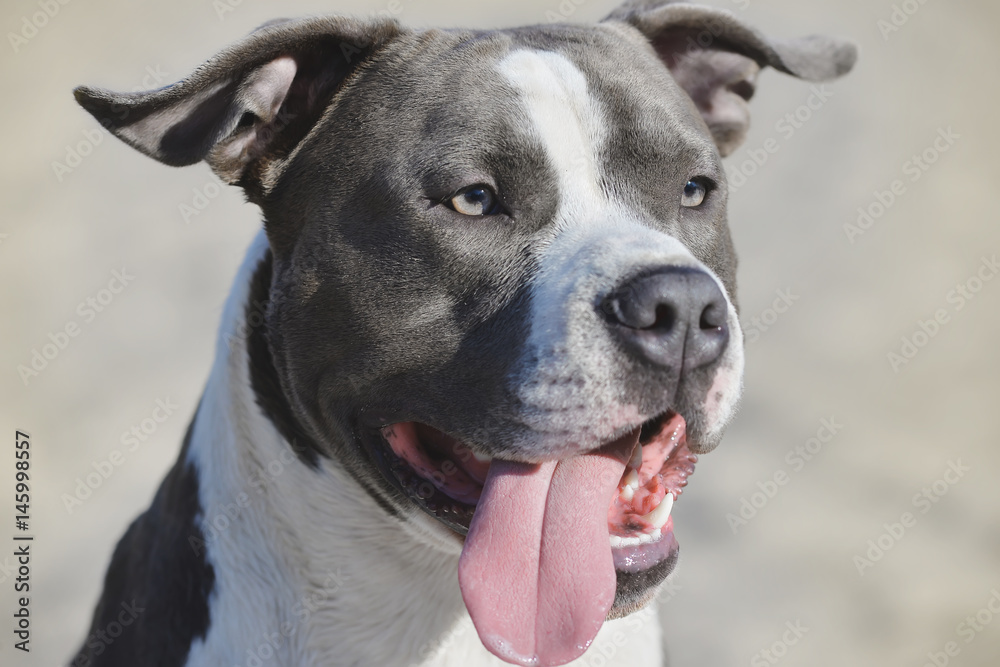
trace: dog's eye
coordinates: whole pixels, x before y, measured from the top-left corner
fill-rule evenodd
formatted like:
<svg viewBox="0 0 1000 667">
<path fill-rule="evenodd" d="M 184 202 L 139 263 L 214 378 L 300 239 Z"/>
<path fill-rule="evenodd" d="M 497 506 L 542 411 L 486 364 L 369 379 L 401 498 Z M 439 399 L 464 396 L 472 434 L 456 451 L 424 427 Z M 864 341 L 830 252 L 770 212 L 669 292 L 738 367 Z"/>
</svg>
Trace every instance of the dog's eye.
<svg viewBox="0 0 1000 667">
<path fill-rule="evenodd" d="M 708 189 L 705 184 L 696 179 L 687 182 L 684 188 L 682 196 L 681 205 L 685 207 L 696 207 L 701 205 L 704 201 L 708 193 Z"/>
<path fill-rule="evenodd" d="M 448 201 L 448 205 L 457 212 L 469 216 L 482 216 L 491 215 L 497 212 L 499 208 L 498 199 L 493 190 L 488 186 L 479 184 L 467 187 L 457 193 Z"/>
</svg>

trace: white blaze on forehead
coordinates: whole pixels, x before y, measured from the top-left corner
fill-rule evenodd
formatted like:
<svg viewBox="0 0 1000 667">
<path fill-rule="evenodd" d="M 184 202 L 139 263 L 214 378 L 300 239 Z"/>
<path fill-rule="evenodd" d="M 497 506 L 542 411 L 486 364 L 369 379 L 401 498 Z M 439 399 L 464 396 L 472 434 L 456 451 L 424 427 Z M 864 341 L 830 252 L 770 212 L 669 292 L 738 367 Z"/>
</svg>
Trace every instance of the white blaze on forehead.
<svg viewBox="0 0 1000 667">
<path fill-rule="evenodd" d="M 604 137 L 604 117 L 597 100 L 590 94 L 585 76 L 568 58 L 556 52 L 520 49 L 511 52 L 500 61 L 498 69 L 511 86 L 517 91 L 531 124 L 527 132 L 541 142 L 558 179 L 560 201 L 558 221 L 582 217 L 606 206 L 606 199 L 599 185 L 598 151 Z"/>
</svg>

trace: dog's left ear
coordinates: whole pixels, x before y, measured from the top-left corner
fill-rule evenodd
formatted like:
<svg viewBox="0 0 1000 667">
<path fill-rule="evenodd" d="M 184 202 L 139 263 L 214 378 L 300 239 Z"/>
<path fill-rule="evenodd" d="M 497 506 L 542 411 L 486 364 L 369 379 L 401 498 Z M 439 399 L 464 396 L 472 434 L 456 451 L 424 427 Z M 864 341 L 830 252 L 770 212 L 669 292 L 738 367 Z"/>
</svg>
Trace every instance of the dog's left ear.
<svg viewBox="0 0 1000 667">
<path fill-rule="evenodd" d="M 770 66 L 785 73 L 810 81 L 826 81 L 849 72 L 857 59 L 857 50 L 854 44 L 845 40 L 817 35 L 791 40 L 771 40 L 736 18 L 730 11 L 667 0 L 632 0 L 619 7 L 604 20 L 625 22 L 638 29 L 650 42 L 677 82 L 690 96 L 708 127 L 722 156 L 726 156 L 742 143 L 749 127 L 749 109 L 747 103 L 755 91 L 757 75 L 761 67 Z"/>
<path fill-rule="evenodd" d="M 74 91 L 77 101 L 113 134 L 143 153 L 169 165 L 182 166 L 204 160 L 226 182 L 243 185 L 252 200 L 266 187 L 275 165 L 281 163 L 318 120 L 343 82 L 376 51 L 401 33 L 396 22 L 381 20 L 362 21 L 338 17 L 322 17 L 297 20 L 279 20 L 263 25 L 245 39 L 218 54 L 180 83 L 149 92 L 119 93 L 82 86 Z"/>
</svg>

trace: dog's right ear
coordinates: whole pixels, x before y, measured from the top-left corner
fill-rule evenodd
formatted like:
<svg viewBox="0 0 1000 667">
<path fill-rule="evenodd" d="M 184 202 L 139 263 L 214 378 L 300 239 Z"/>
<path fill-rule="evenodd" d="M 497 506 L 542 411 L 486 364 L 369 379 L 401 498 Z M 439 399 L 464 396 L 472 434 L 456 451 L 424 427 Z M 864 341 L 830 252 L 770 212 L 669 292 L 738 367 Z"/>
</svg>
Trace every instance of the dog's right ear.
<svg viewBox="0 0 1000 667">
<path fill-rule="evenodd" d="M 385 20 L 359 21 L 335 16 L 294 20 L 279 20 L 263 25 L 244 40 L 224 50 L 179 83 L 149 92 L 119 93 L 82 86 L 74 90 L 76 100 L 113 134 L 143 153 L 169 165 L 182 166 L 205 160 L 224 181 L 244 186 L 252 200 L 267 188 L 275 169 L 314 125 L 343 81 L 371 55 L 401 33 L 397 23 Z"/>
<path fill-rule="evenodd" d="M 819 35 L 789 40 L 771 39 L 745 23 L 727 10 L 693 4 L 685 0 L 627 0 L 605 20 L 628 23 L 645 36 L 679 85 L 688 93 L 711 133 L 722 156 L 730 155 L 744 140 L 749 129 L 750 115 L 747 103 L 754 93 L 759 70 L 766 66 L 809 81 L 827 81 L 847 73 L 855 65 L 858 48 L 848 40 Z"/>
</svg>

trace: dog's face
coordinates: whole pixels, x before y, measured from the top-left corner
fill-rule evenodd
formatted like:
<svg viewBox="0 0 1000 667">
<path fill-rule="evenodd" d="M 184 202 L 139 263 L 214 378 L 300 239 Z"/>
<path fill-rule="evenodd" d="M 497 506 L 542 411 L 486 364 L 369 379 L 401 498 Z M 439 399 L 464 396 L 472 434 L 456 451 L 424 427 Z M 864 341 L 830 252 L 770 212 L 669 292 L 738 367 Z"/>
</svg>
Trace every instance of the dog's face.
<svg viewBox="0 0 1000 667">
<path fill-rule="evenodd" d="M 726 184 L 720 156 L 736 147 L 747 129 L 747 106 L 760 64 L 819 80 L 845 72 L 853 62 L 853 49 L 830 41 L 775 46 L 722 12 L 686 6 L 635 6 L 596 26 L 551 26 L 492 32 L 448 31 L 404 32 L 393 25 L 321 19 L 268 25 L 179 85 L 139 97 L 81 91 L 81 101 L 125 140 L 166 163 L 183 164 L 205 158 L 222 177 L 243 186 L 264 212 L 272 257 L 255 279 L 258 296 L 268 301 L 266 327 L 249 346 L 254 389 L 263 408 L 308 460 L 336 459 L 412 530 L 445 549 L 464 547 L 459 573 L 467 605 L 486 646 L 505 659 L 525 664 L 558 664 L 581 653 L 607 616 L 621 616 L 646 603 L 677 560 L 669 509 L 693 470 L 695 455 L 714 448 L 738 401 L 743 367 L 742 338 L 735 305 L 735 259 L 726 222 Z"/>
</svg>

